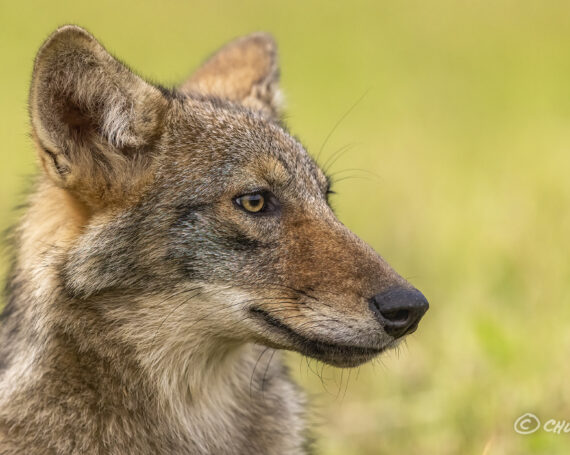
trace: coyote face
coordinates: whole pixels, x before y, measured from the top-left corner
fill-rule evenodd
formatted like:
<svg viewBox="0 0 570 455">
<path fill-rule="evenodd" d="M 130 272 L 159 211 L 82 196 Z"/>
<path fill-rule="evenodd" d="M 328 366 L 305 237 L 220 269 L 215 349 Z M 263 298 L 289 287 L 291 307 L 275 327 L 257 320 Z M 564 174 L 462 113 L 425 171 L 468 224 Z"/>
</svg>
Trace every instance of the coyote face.
<svg viewBox="0 0 570 455">
<path fill-rule="evenodd" d="M 162 305 L 154 305 L 150 318 L 161 323 L 149 330 L 165 350 L 171 333 L 176 331 L 177 345 L 184 344 L 184 328 L 202 317 L 201 328 L 216 337 L 235 343 L 254 342 L 276 348 L 289 349 L 337 366 L 354 366 L 366 362 L 414 330 L 429 305 L 423 296 L 395 272 L 380 256 L 339 222 L 327 202 L 331 182 L 298 141 L 287 132 L 277 118 L 279 111 L 275 46 L 269 35 L 255 34 L 232 43 L 217 53 L 179 90 L 171 91 L 146 83 L 109 55 L 89 34 L 76 27 L 63 27 L 43 45 L 36 60 L 31 97 L 31 115 L 40 157 L 51 185 L 62 189 L 77 232 L 60 244 L 62 261 L 58 264 L 61 284 L 69 297 L 85 299 L 118 293 L 135 297 L 162 296 Z M 130 312 L 128 303 L 121 311 Z"/>
<path fill-rule="evenodd" d="M 271 348 L 293 350 L 336 366 L 355 366 L 369 360 L 415 330 L 429 303 L 379 256 L 338 221 L 327 202 L 331 182 L 279 120 L 279 94 L 275 44 L 268 35 L 256 34 L 234 41 L 215 54 L 178 90 L 168 90 L 145 82 L 112 57 L 90 34 L 73 25 L 58 29 L 40 49 L 35 62 L 30 98 L 33 135 L 43 170 L 15 236 L 16 253 L 0 327 L 0 450 L 3 454 L 86 453 L 300 454 L 306 444 L 302 396 Z M 272 353 L 262 373 L 255 369 L 267 350 Z"/>
</svg>

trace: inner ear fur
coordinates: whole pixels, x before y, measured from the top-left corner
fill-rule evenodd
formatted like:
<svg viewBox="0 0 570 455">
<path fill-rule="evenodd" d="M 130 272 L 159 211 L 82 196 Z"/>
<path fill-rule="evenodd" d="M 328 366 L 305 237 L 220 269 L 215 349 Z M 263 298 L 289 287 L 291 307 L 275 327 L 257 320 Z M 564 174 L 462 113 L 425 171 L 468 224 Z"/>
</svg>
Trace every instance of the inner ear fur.
<svg viewBox="0 0 570 455">
<path fill-rule="evenodd" d="M 114 58 L 87 31 L 75 26 L 66 26 L 59 29 L 50 36 L 40 49 L 35 60 L 30 96 L 30 111 L 34 135 L 41 161 L 47 175 L 58 185 L 75 193 L 88 204 L 99 205 L 106 203 L 105 199 L 124 197 L 131 187 L 140 181 L 152 158 L 151 147 L 159 134 L 162 118 L 168 104 L 158 89 L 143 80 Z"/>
<path fill-rule="evenodd" d="M 279 118 L 282 105 L 281 94 L 278 87 L 279 79 L 279 73 L 276 43 L 272 36 L 266 33 L 258 32 L 237 39 L 227 44 L 215 53 L 186 81 L 180 87 L 180 91 L 212 96 L 240 103 L 253 109 L 258 110 L 273 118 Z"/>
</svg>

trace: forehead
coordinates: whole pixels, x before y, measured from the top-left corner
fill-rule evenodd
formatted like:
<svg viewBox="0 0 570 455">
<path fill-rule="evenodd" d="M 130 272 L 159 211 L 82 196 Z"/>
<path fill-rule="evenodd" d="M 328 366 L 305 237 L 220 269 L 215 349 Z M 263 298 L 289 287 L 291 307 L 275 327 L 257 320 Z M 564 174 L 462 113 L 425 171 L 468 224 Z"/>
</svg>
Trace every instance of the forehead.
<svg viewBox="0 0 570 455">
<path fill-rule="evenodd" d="M 327 188 L 327 178 L 299 141 L 290 135 L 283 126 L 247 109 L 231 105 L 227 106 L 186 100 L 175 111 L 167 126 L 163 139 L 163 146 L 176 163 L 178 168 L 170 170 L 200 180 L 218 178 L 217 185 L 223 185 L 235 179 L 256 181 L 265 180 L 268 185 L 280 185 L 301 186 L 308 190 L 312 188 L 321 192 Z"/>
</svg>

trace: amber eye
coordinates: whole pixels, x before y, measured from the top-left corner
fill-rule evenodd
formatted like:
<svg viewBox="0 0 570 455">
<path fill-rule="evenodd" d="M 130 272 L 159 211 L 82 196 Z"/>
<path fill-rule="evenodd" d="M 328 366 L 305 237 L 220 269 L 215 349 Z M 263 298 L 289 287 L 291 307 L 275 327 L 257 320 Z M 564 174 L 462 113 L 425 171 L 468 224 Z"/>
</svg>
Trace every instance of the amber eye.
<svg viewBox="0 0 570 455">
<path fill-rule="evenodd" d="M 238 205 L 247 211 L 253 213 L 257 213 L 263 210 L 265 206 L 265 200 L 264 195 L 256 193 L 258 194 L 252 194 L 241 196 L 235 200 Z"/>
<path fill-rule="evenodd" d="M 262 190 L 260 191 L 254 192 L 235 197 L 233 201 L 236 206 L 248 213 L 255 215 L 276 215 L 280 213 L 281 204 L 280 203 L 273 193 L 267 190 Z"/>
</svg>

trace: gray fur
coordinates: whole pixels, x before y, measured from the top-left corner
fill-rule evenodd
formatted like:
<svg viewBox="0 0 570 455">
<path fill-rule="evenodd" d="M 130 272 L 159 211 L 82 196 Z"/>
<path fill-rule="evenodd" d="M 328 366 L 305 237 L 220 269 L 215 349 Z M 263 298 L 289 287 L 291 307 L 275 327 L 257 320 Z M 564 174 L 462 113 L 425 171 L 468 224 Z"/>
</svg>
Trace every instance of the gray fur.
<svg viewBox="0 0 570 455">
<path fill-rule="evenodd" d="M 357 366 L 396 344 L 367 307 L 370 296 L 395 286 L 410 287 L 387 263 L 336 219 L 327 202 L 328 178 L 279 121 L 276 50 L 272 37 L 259 33 L 238 40 L 221 49 L 178 90 L 170 91 L 147 83 L 110 56 L 94 38 L 79 27 L 69 26 L 57 30 L 40 49 L 35 63 L 30 100 L 33 132 L 43 170 L 15 236 L 16 253 L 0 328 L 0 452 L 4 454 L 245 454 L 300 454 L 308 450 L 303 394 L 289 377 L 278 349 L 295 350 L 337 366 Z M 276 213 L 256 215 L 241 210 L 234 198 L 261 190 L 270 191 L 280 203 Z"/>
</svg>

